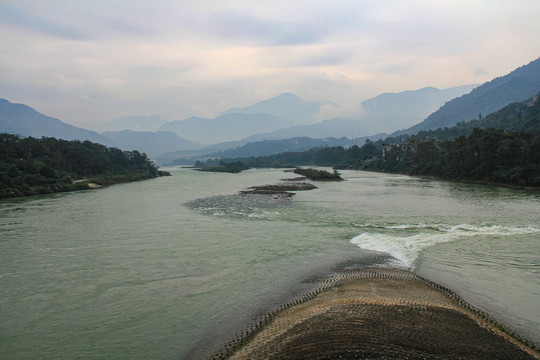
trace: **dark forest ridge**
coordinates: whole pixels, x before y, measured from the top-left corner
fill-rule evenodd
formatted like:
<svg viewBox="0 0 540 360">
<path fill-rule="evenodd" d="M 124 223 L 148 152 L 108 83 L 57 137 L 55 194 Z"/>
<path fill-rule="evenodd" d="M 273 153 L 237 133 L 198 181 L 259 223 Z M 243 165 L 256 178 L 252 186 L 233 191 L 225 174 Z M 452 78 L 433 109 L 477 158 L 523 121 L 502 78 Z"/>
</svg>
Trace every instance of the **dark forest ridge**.
<svg viewBox="0 0 540 360">
<path fill-rule="evenodd" d="M 76 140 L 72 141 L 60 140 L 53 138 L 21 138 L 15 135 L 2 133 L 0 137 L 0 198 L 4 198 L 80 190 L 120 183 L 148 179 L 169 174 L 157 169 L 144 153 L 142 154 L 137 151 L 124 151 L 87 141 L 81 142 Z"/>
<path fill-rule="evenodd" d="M 459 124 L 455 127 L 420 133 L 416 136 L 401 135 L 374 142 L 368 141 L 361 147 L 354 145 L 347 148 L 341 147 L 321 147 L 302 152 L 290 152 L 276 155 L 253 158 L 235 159 L 235 161 L 244 161 L 249 167 L 294 167 L 302 165 L 330 166 L 338 168 L 360 169 L 417 175 L 427 175 L 456 180 L 465 180 L 496 183 L 521 186 L 540 187 L 540 106 L 539 95 L 524 102 L 510 105 L 476 122 Z"/>
<path fill-rule="evenodd" d="M 396 132 L 392 135 L 407 134 L 415 134 L 419 131 L 424 130 L 432 130 L 445 127 L 452 127 L 458 122 L 466 122 L 476 119 L 480 116 L 489 114 L 502 108 L 510 103 L 521 102 L 537 94 L 540 90 L 540 57 L 526 65 L 520 67 L 508 74 L 494 79 L 481 85 L 473 90 L 468 94 L 456 98 L 448 102 L 437 111 L 428 116 L 424 121 L 408 129 Z"/>
</svg>

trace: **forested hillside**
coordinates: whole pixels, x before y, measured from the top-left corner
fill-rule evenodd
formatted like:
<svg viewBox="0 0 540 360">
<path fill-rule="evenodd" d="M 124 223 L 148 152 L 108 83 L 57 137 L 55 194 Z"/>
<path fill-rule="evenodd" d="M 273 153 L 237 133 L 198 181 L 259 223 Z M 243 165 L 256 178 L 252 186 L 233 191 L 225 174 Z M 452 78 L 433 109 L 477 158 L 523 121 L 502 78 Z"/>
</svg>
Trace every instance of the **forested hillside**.
<svg viewBox="0 0 540 360">
<path fill-rule="evenodd" d="M 408 129 L 397 132 L 396 135 L 404 133 L 412 135 L 417 133 L 422 130 L 430 130 L 434 129 L 454 126 L 457 122 L 467 122 L 477 118 L 481 115 L 487 115 L 502 108 L 511 103 L 520 102 L 536 94 L 540 91 L 540 59 L 536 59 L 528 64 L 521 67 L 504 76 L 499 77 L 487 82 L 476 88 L 468 94 L 459 97 L 448 102 L 437 111 L 433 113 L 422 122 Z"/>
<path fill-rule="evenodd" d="M 429 131 L 421 131 L 415 136 L 402 135 L 375 142 L 367 141 L 363 146 L 315 148 L 304 152 L 292 152 L 271 156 L 243 159 L 250 167 L 262 167 L 266 166 L 283 167 L 306 165 L 330 166 L 338 168 L 350 168 L 418 175 L 426 175 L 450 179 L 488 182 L 522 186 L 540 187 L 540 102 L 536 96 L 526 101 L 510 105 L 482 119 L 467 123 L 461 123 L 454 127 Z"/>
<path fill-rule="evenodd" d="M 53 138 L 21 138 L 16 135 L 2 133 L 0 137 L 0 198 L 12 197 L 87 189 L 90 183 L 103 185 L 140 180 L 166 175 L 166 173 L 159 171 L 147 157 L 137 151 L 123 151 L 87 141 L 82 142 L 77 140 L 72 141 L 60 140 Z"/>
<path fill-rule="evenodd" d="M 364 168 L 368 170 L 403 173 L 415 175 L 427 175 L 450 179 L 467 180 L 536 187 L 540 187 L 540 136 L 535 137 L 529 132 L 506 132 L 502 130 L 493 128 L 483 129 L 476 128 L 468 137 L 460 136 L 452 140 L 441 141 L 435 138 L 430 138 L 423 140 L 417 137 L 412 137 L 404 144 L 393 145 L 385 150 L 382 158 L 364 164 Z"/>
<path fill-rule="evenodd" d="M 461 121 L 451 128 L 446 127 L 433 130 L 423 130 L 418 132 L 415 136 L 422 140 L 430 138 L 436 138 L 440 140 L 452 140 L 460 136 L 469 136 L 477 128 L 484 129 L 493 128 L 502 130 L 506 132 L 528 132 L 534 135 L 540 135 L 540 109 L 539 94 L 523 102 L 509 104 L 503 108 L 483 118 L 473 120 L 469 122 Z M 387 137 L 384 141 L 387 144 L 398 144 L 405 143 L 410 136 L 405 133 L 400 135 Z"/>
</svg>

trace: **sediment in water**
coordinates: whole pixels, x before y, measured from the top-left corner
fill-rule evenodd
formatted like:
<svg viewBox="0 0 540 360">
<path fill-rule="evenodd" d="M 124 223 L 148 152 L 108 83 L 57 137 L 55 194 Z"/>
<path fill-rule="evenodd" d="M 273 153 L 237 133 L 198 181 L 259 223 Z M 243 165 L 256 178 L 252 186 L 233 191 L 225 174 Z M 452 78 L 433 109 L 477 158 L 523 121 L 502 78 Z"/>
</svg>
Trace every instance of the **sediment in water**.
<svg viewBox="0 0 540 360">
<path fill-rule="evenodd" d="M 290 196 L 295 195 L 289 191 L 305 191 L 314 189 L 318 188 L 316 186 L 310 183 L 304 182 L 285 182 L 287 183 L 282 183 L 270 185 L 255 186 L 251 187 L 247 190 L 240 191 L 240 194 L 271 194 L 269 195 L 278 194 L 282 194 Z"/>
<path fill-rule="evenodd" d="M 472 307 L 450 290 L 422 278 L 409 271 L 385 268 L 347 269 L 325 278 L 315 290 L 296 299 L 267 314 L 243 333 L 238 335 L 209 354 L 208 359 L 434 359 L 540 359 L 539 353 L 528 343 L 484 313 Z"/>
</svg>

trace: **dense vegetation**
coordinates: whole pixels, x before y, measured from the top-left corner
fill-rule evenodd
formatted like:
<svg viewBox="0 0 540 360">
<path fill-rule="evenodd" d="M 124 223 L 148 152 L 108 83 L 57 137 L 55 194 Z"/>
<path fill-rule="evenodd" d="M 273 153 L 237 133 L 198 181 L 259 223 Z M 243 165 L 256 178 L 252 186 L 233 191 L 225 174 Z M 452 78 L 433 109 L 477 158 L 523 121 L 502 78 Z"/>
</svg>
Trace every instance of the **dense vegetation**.
<svg viewBox="0 0 540 360">
<path fill-rule="evenodd" d="M 304 176 L 311 180 L 322 181 L 339 181 L 343 180 L 340 175 L 335 169 L 333 173 L 331 173 L 325 170 L 321 170 L 309 168 L 298 168 L 294 170 L 294 173 Z"/>
<path fill-rule="evenodd" d="M 404 144 L 393 145 L 385 149 L 384 157 L 364 164 L 364 169 L 420 175 L 427 175 L 451 179 L 481 181 L 524 186 L 540 187 L 540 136 L 534 137 L 531 133 L 519 132 L 506 132 L 502 130 L 493 128 L 483 129 L 475 128 L 469 137 L 461 136 L 455 139 L 443 141 L 434 138 L 423 140 L 417 137 L 412 137 Z"/>
<path fill-rule="evenodd" d="M 430 138 L 437 138 L 441 140 L 452 140 L 460 136 L 469 136 L 477 128 L 484 129 L 493 128 L 503 130 L 506 132 L 528 132 L 534 135 L 540 135 L 540 103 L 537 95 L 532 99 L 524 102 L 511 104 L 483 118 L 479 113 L 479 118 L 468 122 L 463 122 L 457 123 L 453 128 L 440 128 L 436 130 L 424 131 L 420 131 L 416 136 L 423 140 Z"/>
<path fill-rule="evenodd" d="M 222 160 L 217 164 L 213 164 L 216 160 L 209 160 L 205 165 L 200 162 L 195 163 L 195 169 L 200 171 L 217 172 L 237 173 L 250 168 L 245 163 L 240 161 L 226 162 Z"/>
<path fill-rule="evenodd" d="M 442 128 L 452 126 L 458 122 L 465 121 L 469 121 L 478 117 L 479 113 L 486 115 L 504 107 L 511 103 L 519 102 L 532 96 L 539 92 L 540 76 L 540 58 L 539 58 L 517 69 L 506 75 L 494 79 L 476 88 L 468 94 L 459 97 L 448 102 L 437 111 L 428 116 L 424 121 L 406 130 L 401 131 L 397 133 L 417 134 L 419 130 Z"/>
<path fill-rule="evenodd" d="M 23 196 L 76 190 L 89 188 L 89 183 L 103 185 L 147 179 L 168 174 L 158 170 L 146 156 L 136 151 L 123 151 L 116 148 L 111 148 L 88 141 L 69 141 L 43 137 L 39 139 L 30 137 L 22 138 L 16 135 L 2 133 L 0 137 L 0 198 Z"/>
<path fill-rule="evenodd" d="M 443 178 L 497 183 L 523 186 L 540 187 L 540 102 L 536 96 L 522 103 L 511 104 L 500 110 L 483 118 L 466 123 L 459 123 L 456 127 L 419 132 L 416 136 L 400 135 L 375 142 L 367 141 L 363 146 L 337 147 L 321 147 L 301 152 L 292 152 L 262 157 L 241 159 L 251 167 L 294 167 L 305 165 L 330 166 L 336 168 L 347 168 L 433 176 Z"/>
<path fill-rule="evenodd" d="M 261 157 L 252 157 L 241 160 L 251 167 L 266 167 L 285 168 L 296 167 L 302 165 L 306 165 L 329 166 L 339 168 L 356 168 L 365 160 L 373 158 L 382 152 L 382 146 L 367 140 L 364 145 L 360 147 L 355 145 L 345 148 L 340 146 L 336 147 L 319 147 L 301 152 L 288 152 L 286 153 Z"/>
<path fill-rule="evenodd" d="M 356 144 L 362 145 L 366 138 L 349 139 L 344 137 L 338 139 L 331 137 L 323 139 L 314 139 L 307 137 L 295 137 L 295 138 L 272 140 L 266 140 L 250 142 L 242 146 L 222 151 L 207 154 L 206 156 L 214 158 L 239 158 L 249 156 L 259 157 L 287 152 L 291 152 L 306 151 L 313 148 L 322 146 L 329 147 L 346 146 Z"/>
</svg>

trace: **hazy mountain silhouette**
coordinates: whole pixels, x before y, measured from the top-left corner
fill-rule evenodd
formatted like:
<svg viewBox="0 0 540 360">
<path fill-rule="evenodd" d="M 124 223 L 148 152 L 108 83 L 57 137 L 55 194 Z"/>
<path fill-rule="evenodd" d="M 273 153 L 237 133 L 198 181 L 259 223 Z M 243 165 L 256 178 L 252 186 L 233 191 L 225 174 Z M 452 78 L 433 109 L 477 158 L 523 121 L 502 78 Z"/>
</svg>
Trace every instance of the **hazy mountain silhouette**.
<svg viewBox="0 0 540 360">
<path fill-rule="evenodd" d="M 469 92 L 478 85 L 464 85 L 441 90 L 433 87 L 427 87 L 417 90 L 409 90 L 397 93 L 384 93 L 362 102 L 365 113 L 362 117 L 371 125 L 373 131 L 380 132 L 390 132 L 416 124 L 441 107 L 446 102 Z"/>
<path fill-rule="evenodd" d="M 179 120 L 170 122 L 163 125 L 158 129 L 161 131 L 169 131 L 185 138 L 203 143 L 210 144 L 229 141 L 239 140 L 256 133 L 271 131 L 283 127 L 287 125 L 287 121 L 279 117 L 268 114 L 250 114 L 230 113 L 212 119 L 193 117 L 181 121 Z"/>
<path fill-rule="evenodd" d="M 277 96 L 243 108 L 237 107 L 228 110 L 218 117 L 209 119 L 197 117 L 193 117 L 183 120 L 177 120 L 161 125 L 159 130 L 173 132 L 180 136 L 204 143 L 211 144 L 233 141 L 237 141 L 255 134 L 271 132 L 278 129 L 285 128 L 304 123 L 313 123 L 322 106 L 331 103 L 327 101 L 307 101 L 292 93 L 284 93 Z"/>
<path fill-rule="evenodd" d="M 469 93 L 448 102 L 435 112 L 428 116 L 425 120 L 418 124 L 407 129 L 395 132 L 393 135 L 404 134 L 415 134 L 421 130 L 430 130 L 445 127 L 452 127 L 458 122 L 469 121 L 479 118 L 479 114 L 486 115 L 498 110 L 511 103 L 523 101 L 537 94 L 540 90 L 540 58 L 539 58 L 519 68 L 504 76 L 498 77 L 477 87 Z"/>
<path fill-rule="evenodd" d="M 161 125 L 165 124 L 167 121 L 156 115 L 150 116 L 129 116 L 117 118 L 97 126 L 101 132 L 110 131 L 132 130 L 135 131 L 157 131 Z"/>
<path fill-rule="evenodd" d="M 157 132 L 146 132 L 127 130 L 121 130 L 123 131 L 109 132 L 105 132 L 102 134 L 113 140 L 118 147 L 124 150 L 131 150 L 135 149 L 141 152 L 145 152 L 149 157 L 155 157 L 166 152 L 182 150 L 199 149 L 203 146 L 202 144 L 187 140 L 171 132 L 165 132 L 161 131 Z"/>
<path fill-rule="evenodd" d="M 297 137 L 324 138 L 329 137 L 334 137 L 338 138 L 345 137 L 351 138 L 359 135 L 363 136 L 370 132 L 365 123 L 362 122 L 355 119 L 345 118 L 337 118 L 326 120 L 320 123 L 305 125 L 297 125 L 293 127 L 279 129 L 270 133 L 256 134 L 245 138 L 244 141 L 257 141 L 268 140 L 287 139 Z"/>
<path fill-rule="evenodd" d="M 57 119 L 41 114 L 27 105 L 12 103 L 5 99 L 0 99 L 0 132 L 5 132 L 13 134 L 17 134 L 24 137 L 30 136 L 40 138 L 44 136 L 68 140 L 87 140 L 109 146 L 115 146 L 114 142 L 110 139 L 96 132 L 76 127 L 65 123 Z"/>
<path fill-rule="evenodd" d="M 376 134 L 386 135 L 382 130 L 393 131 L 401 124 L 411 125 L 419 121 L 450 99 L 470 91 L 476 85 L 467 85 L 441 90 L 431 87 L 415 90 L 410 90 L 398 93 L 384 93 L 361 103 L 363 108 L 364 112 L 355 117 L 338 117 L 313 124 L 305 124 L 276 130 L 268 133 L 256 134 L 245 139 L 245 141 L 255 141 L 285 139 L 297 137 L 304 137 L 319 138 L 334 137 L 338 138 L 347 137 L 370 136 Z"/>
<path fill-rule="evenodd" d="M 259 114 L 263 113 L 276 116 L 286 120 L 290 126 L 300 124 L 311 123 L 315 121 L 316 117 L 319 113 L 322 106 L 326 104 L 333 104 L 328 101 L 307 101 L 292 93 L 284 93 L 272 98 L 262 101 L 250 106 L 241 108 L 237 107 L 232 108 L 224 112 L 224 114 L 242 113 L 243 114 Z"/>
</svg>

